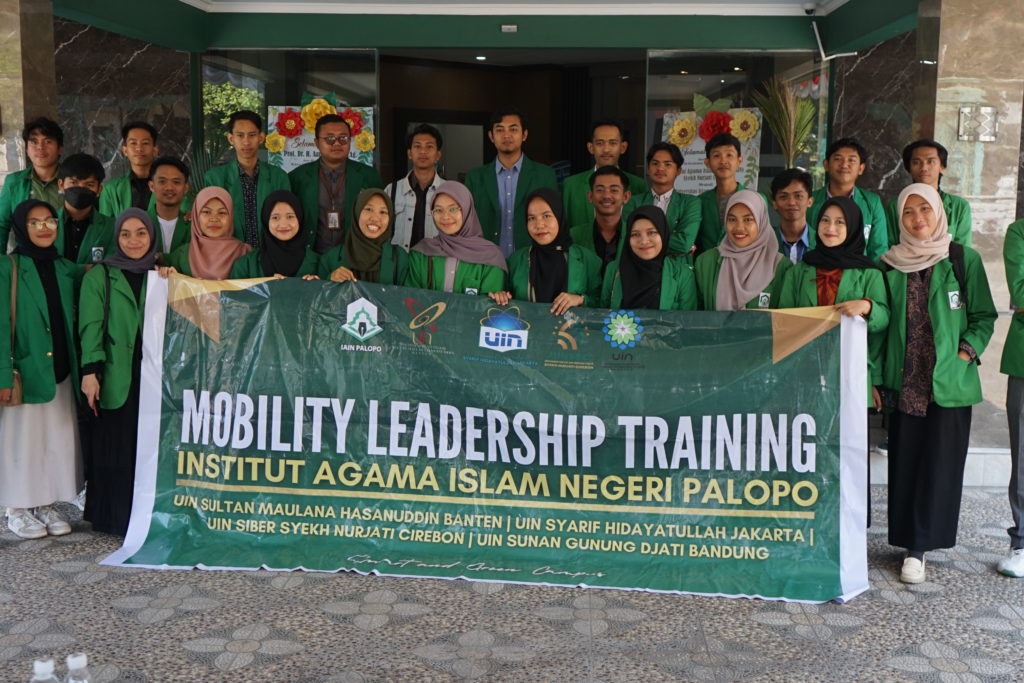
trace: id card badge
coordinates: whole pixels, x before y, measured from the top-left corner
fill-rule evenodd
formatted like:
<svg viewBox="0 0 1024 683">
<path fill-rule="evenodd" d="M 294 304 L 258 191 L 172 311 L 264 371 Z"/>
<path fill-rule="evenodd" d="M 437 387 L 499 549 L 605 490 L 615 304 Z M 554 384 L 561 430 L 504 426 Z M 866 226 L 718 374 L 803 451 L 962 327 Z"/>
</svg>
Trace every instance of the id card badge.
<svg viewBox="0 0 1024 683">
<path fill-rule="evenodd" d="M 761 292 L 758 296 L 758 305 L 757 303 L 759 309 L 766 309 L 770 308 L 771 294 L 768 292 Z"/>
<path fill-rule="evenodd" d="M 951 310 L 960 310 L 963 306 L 963 304 L 960 293 L 959 291 L 949 291 L 948 296 L 949 306 Z"/>
<path fill-rule="evenodd" d="M 479 292 L 478 288 L 476 288 L 468 287 L 464 289 L 464 294 L 469 295 L 477 295 L 480 293 Z"/>
<path fill-rule="evenodd" d="M 333 230 L 337 230 L 341 228 L 340 213 L 339 211 L 328 211 L 326 215 L 327 215 L 327 228 Z"/>
</svg>

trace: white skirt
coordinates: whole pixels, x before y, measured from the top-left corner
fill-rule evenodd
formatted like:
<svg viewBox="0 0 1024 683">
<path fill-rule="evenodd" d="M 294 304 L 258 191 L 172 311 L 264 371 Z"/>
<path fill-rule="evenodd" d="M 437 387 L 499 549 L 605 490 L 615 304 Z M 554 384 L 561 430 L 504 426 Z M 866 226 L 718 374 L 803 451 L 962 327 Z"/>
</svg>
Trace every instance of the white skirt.
<svg viewBox="0 0 1024 683">
<path fill-rule="evenodd" d="M 70 377 L 57 385 L 54 399 L 45 404 L 26 404 L 10 407 L 0 407 L 0 506 L 19 508 L 31 508 L 74 499 L 82 488 L 83 478 L 77 420 L 76 405 Z"/>
</svg>

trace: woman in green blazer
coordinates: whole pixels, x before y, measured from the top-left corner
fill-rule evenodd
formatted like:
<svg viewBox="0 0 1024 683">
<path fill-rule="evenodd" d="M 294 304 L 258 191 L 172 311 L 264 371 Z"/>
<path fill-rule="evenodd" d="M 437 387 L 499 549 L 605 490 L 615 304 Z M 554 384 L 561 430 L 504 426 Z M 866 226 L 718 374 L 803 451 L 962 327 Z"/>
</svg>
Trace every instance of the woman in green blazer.
<svg viewBox="0 0 1024 683">
<path fill-rule="evenodd" d="M 496 292 L 504 289 L 507 266 L 501 251 L 496 244 L 483 237 L 481 226 L 474 208 L 472 196 L 466 186 L 454 181 L 446 181 L 438 187 L 432 203 L 431 215 L 438 229 L 438 236 L 420 241 L 411 251 L 406 286 L 474 295 Z"/>
<path fill-rule="evenodd" d="M 262 246 L 242 256 L 235 261 L 228 278 L 301 277 L 305 279 L 317 279 L 318 255 L 307 245 L 307 233 L 302 228 L 303 217 L 301 201 L 289 190 L 276 190 L 268 195 L 261 208 L 262 234 L 259 241 Z"/>
<path fill-rule="evenodd" d="M 935 188 L 915 182 L 899 194 L 897 215 L 901 221 L 900 241 L 881 256 L 882 263 L 892 268 L 886 273 L 891 299 L 892 318 L 885 343 L 883 385 L 897 396 L 889 428 L 889 543 L 909 550 L 901 571 L 900 581 L 917 584 L 925 579 L 924 551 L 955 546 L 964 468 L 969 441 L 972 405 L 982 400 L 977 361 L 990 339 L 997 316 L 980 256 L 969 247 L 952 247 L 942 202 Z"/>
<path fill-rule="evenodd" d="M 137 208 L 128 208 L 117 217 L 115 228 L 117 240 L 116 253 L 90 270 L 83 280 L 79 312 L 79 332 L 82 351 L 82 393 L 97 418 L 91 430 L 91 460 L 89 486 L 84 515 L 97 531 L 125 536 L 131 514 L 134 485 L 140 382 L 147 273 L 155 268 L 158 243 L 156 230 L 147 213 Z"/>
<path fill-rule="evenodd" d="M 178 247 L 166 258 L 167 267 L 161 269 L 161 273 L 176 272 L 199 279 L 220 280 L 228 278 L 235 261 L 254 250 L 251 246 L 233 236 L 233 219 L 234 207 L 231 197 L 225 189 L 214 186 L 203 188 L 197 195 L 190 215 L 191 235 L 190 241 Z"/>
<path fill-rule="evenodd" d="M 551 313 L 561 316 L 574 306 L 596 306 L 601 282 L 600 277 L 601 262 L 593 250 L 586 250 L 573 244 L 569 226 L 565 222 L 562 198 L 556 191 L 546 187 L 534 190 L 526 198 L 526 226 L 532 245 L 524 247 L 513 253 L 508 262 L 511 291 L 492 292 L 489 296 L 502 306 L 506 306 L 512 299 L 552 304 Z"/>
<path fill-rule="evenodd" d="M 611 308 L 671 310 L 697 310 L 697 292 L 692 269 L 683 257 L 667 258 L 671 238 L 667 220 L 662 210 L 650 204 L 635 208 L 627 219 L 628 244 L 622 251 L 619 258 L 606 269 L 602 290 L 602 304 Z"/>
<path fill-rule="evenodd" d="M 717 247 L 704 252 L 697 258 L 694 266 L 701 308 L 705 310 L 739 310 L 745 308 L 777 308 L 785 274 L 792 263 L 780 254 L 775 230 L 771 227 L 765 200 L 759 193 L 747 190 L 739 190 L 731 196 L 727 204 L 725 220 L 725 236 Z"/>
<path fill-rule="evenodd" d="M 353 206 L 353 221 L 340 244 L 327 252 L 320 257 L 320 276 L 338 282 L 359 280 L 383 284 L 404 284 L 407 275 L 408 265 L 408 255 L 402 247 L 391 243 L 394 232 L 395 211 L 391 199 L 384 190 L 377 188 L 368 188 L 360 191 Z"/>
<path fill-rule="evenodd" d="M 56 501 L 72 501 L 81 489 L 82 473 L 76 414 L 76 393 L 78 360 L 74 338 L 73 309 L 81 268 L 60 256 L 55 244 L 59 227 L 54 209 L 44 202 L 30 199 L 20 203 L 13 211 L 12 225 L 16 246 L 11 256 L 0 257 L 0 400 L 10 400 L 16 370 L 22 378 L 23 401 L 20 405 L 0 407 L 0 505 L 6 507 L 8 529 L 23 539 L 70 533 L 71 527 L 51 505 Z M 12 270 L 16 283 L 16 310 L 12 349 L 11 310 Z"/>
</svg>

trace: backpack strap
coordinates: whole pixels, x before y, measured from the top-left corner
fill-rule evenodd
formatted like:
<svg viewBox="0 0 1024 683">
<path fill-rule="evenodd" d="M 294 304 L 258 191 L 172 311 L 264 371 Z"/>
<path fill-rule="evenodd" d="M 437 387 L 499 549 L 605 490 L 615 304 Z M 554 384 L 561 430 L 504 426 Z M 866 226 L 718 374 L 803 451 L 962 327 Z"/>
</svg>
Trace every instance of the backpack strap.
<svg viewBox="0 0 1024 683">
<path fill-rule="evenodd" d="M 102 327 L 105 341 L 111 345 L 114 345 L 114 340 L 110 337 L 108 327 L 111 292 L 111 279 L 109 267 L 101 264 L 101 266 L 104 270 L 105 286 L 105 291 L 103 317 Z"/>
<path fill-rule="evenodd" d="M 968 305 L 968 298 L 964 246 L 955 242 L 951 242 L 949 249 L 949 257 L 952 267 L 954 275 L 958 283 L 960 290 L 960 298 L 962 306 L 966 309 Z"/>
</svg>

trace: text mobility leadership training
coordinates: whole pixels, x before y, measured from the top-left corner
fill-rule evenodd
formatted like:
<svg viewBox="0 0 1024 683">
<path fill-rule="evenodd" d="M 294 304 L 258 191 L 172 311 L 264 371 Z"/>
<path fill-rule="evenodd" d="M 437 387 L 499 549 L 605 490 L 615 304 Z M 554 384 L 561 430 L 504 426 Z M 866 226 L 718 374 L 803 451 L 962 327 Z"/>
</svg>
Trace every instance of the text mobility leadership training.
<svg viewBox="0 0 1024 683">
<path fill-rule="evenodd" d="M 149 275 L 137 474 L 132 521 L 124 546 L 103 563 L 162 568 L 355 570 L 389 575 L 592 586 L 809 601 L 848 599 L 866 590 L 866 330 L 861 319 L 840 318 L 827 308 L 721 313 L 578 309 L 556 318 L 547 305 L 520 303 L 501 309 L 488 299 L 398 287 L 292 279 L 209 281 Z"/>
</svg>

